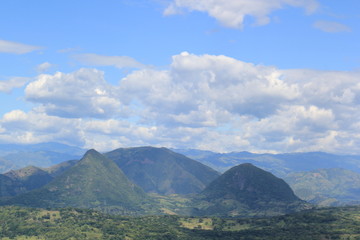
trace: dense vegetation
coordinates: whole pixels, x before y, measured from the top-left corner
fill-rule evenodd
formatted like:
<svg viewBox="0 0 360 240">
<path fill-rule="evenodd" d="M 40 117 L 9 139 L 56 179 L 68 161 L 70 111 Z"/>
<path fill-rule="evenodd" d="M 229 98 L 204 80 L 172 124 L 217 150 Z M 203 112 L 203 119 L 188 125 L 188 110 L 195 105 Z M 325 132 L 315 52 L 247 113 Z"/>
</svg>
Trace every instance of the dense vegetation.
<svg viewBox="0 0 360 240">
<path fill-rule="evenodd" d="M 351 240 L 360 239 L 360 207 L 327 208 L 307 211 L 290 215 L 268 218 L 254 218 L 230 219 L 168 216 L 129 217 L 109 215 L 90 210 L 73 209 L 69 208 L 63 209 L 38 209 L 14 207 L 0 207 L 0 239 L 42 239 L 65 240 L 74 239 L 78 240 L 85 239 L 104 239 L 108 240 L 115 239 L 139 240 L 146 239 L 190 239 L 194 240 L 217 239 L 298 239 L 310 240 L 323 239 L 347 239 Z"/>
</svg>

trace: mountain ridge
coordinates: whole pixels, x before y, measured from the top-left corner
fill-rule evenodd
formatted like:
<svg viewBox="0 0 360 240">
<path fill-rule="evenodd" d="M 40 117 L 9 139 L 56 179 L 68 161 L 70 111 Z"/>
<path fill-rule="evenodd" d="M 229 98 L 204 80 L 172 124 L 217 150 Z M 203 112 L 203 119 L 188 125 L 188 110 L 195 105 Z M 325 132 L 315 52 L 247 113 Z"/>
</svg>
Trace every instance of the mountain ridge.
<svg viewBox="0 0 360 240">
<path fill-rule="evenodd" d="M 115 163 L 101 154 L 94 150 L 88 150 L 85 154 L 82 159 L 46 185 L 38 189 L 15 197 L 8 202 L 10 204 L 31 206 L 34 207 L 65 207 L 69 206 L 74 207 L 94 208 L 108 206 L 119 206 L 130 210 L 139 209 L 140 202 L 146 198 L 145 193 L 138 187 L 135 184 L 131 183 Z"/>
<path fill-rule="evenodd" d="M 154 192 L 160 194 L 187 194 L 200 192 L 211 181 L 218 177 L 219 173 L 209 167 L 182 155 L 174 152 L 166 148 L 144 147 L 137 147 L 133 148 L 120 148 L 104 154 L 116 163 L 132 181 L 141 187 L 147 192 Z"/>
</svg>

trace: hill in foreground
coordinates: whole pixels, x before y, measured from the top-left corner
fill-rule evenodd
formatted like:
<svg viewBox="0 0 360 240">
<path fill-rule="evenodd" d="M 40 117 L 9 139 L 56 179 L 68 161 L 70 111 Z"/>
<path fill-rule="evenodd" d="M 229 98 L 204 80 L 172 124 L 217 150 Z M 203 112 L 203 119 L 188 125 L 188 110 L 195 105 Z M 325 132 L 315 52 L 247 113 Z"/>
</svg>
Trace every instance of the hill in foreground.
<svg viewBox="0 0 360 240">
<path fill-rule="evenodd" d="M 247 163 L 233 167 L 211 183 L 207 187 L 202 193 L 197 196 L 198 201 L 196 204 L 197 208 L 193 213 L 199 215 L 238 216 L 264 216 L 284 214 L 304 209 L 310 206 L 298 198 L 286 182 L 270 173 L 254 166 L 251 164 Z"/>
<path fill-rule="evenodd" d="M 145 192 L 149 192 L 161 194 L 182 194 L 199 193 L 212 181 L 217 178 L 220 174 L 209 167 L 189 158 L 165 148 L 145 147 L 138 147 L 134 148 L 121 148 L 105 154 L 108 158 L 113 160 L 124 172 L 129 179 L 142 188 Z"/>
<path fill-rule="evenodd" d="M 94 150 L 89 150 L 79 162 L 55 178 L 48 184 L 43 187 L 25 194 L 20 195 L 10 200 L 7 204 L 12 204 L 36 207 L 68 207 L 95 208 L 99 207 L 103 208 L 115 206 L 121 208 L 125 211 L 133 211 L 139 209 L 140 203 L 146 199 L 146 195 L 143 190 L 131 182 L 127 178 L 114 162 Z"/>
</svg>

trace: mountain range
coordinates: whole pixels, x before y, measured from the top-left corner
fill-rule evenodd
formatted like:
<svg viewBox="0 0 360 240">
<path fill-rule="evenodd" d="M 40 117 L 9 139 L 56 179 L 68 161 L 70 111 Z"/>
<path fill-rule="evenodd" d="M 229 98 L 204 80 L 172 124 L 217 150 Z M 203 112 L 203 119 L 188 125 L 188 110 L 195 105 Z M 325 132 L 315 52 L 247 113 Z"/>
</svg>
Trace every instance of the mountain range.
<svg viewBox="0 0 360 240">
<path fill-rule="evenodd" d="M 31 167 L 1 175 L 8 183 L 4 186 L 2 205 L 17 205 L 46 208 L 51 207 L 74 207 L 100 209 L 104 211 L 125 214 L 144 214 L 149 211 L 159 213 L 164 212 L 164 204 L 155 197 L 146 193 L 158 194 L 191 194 L 187 197 L 186 205 L 181 208 L 165 209 L 169 212 L 180 214 L 186 214 L 190 212 L 195 215 L 244 216 L 264 216 L 281 214 L 305 208 L 309 206 L 297 198 L 287 184 L 273 175 L 250 164 L 243 164 L 231 169 L 220 176 L 217 172 L 193 160 L 164 148 L 142 147 L 143 148 L 118 149 L 104 155 L 94 150 L 89 150 L 80 161 L 68 162 L 44 170 L 35 167 Z M 19 183 L 28 186 L 25 193 L 11 191 L 11 181 L 15 182 L 15 190 Z M 148 181 L 152 181 L 153 185 L 145 191 L 135 182 L 145 183 L 143 174 Z M 38 180 L 42 178 L 49 182 L 41 186 Z M 125 167 L 126 171 L 120 170 L 119 165 Z M 171 195 L 167 199 L 175 201 Z M 140 174 L 136 174 L 136 169 L 139 169 Z"/>
<path fill-rule="evenodd" d="M 360 174 L 360 155 L 339 155 L 321 152 L 307 152 L 275 154 L 266 153 L 262 154 L 251 153 L 246 151 L 240 152 L 221 153 L 192 149 L 172 149 L 172 150 L 211 167 L 218 171 L 223 172 L 238 164 L 247 163 L 251 163 L 280 177 L 284 177 L 289 173 L 305 171 L 312 171 L 317 169 L 332 168 L 341 168 L 351 170 Z"/>
<path fill-rule="evenodd" d="M 170 150 L 165 148 L 143 147 L 136 147 L 132 148 L 120 148 L 103 154 L 118 166 L 130 181 L 142 188 L 145 193 L 152 194 L 162 201 L 166 206 L 163 211 L 178 209 L 172 212 L 180 212 L 185 209 L 184 202 L 190 206 L 189 200 L 182 197 L 172 197 L 172 194 L 199 194 L 214 180 L 222 174 L 205 165 L 215 165 L 217 170 L 224 171 L 231 167 L 245 163 L 251 163 L 284 179 L 290 186 L 298 197 L 313 204 L 324 206 L 334 206 L 352 204 L 358 204 L 360 200 L 360 173 L 355 169 L 359 163 L 358 156 L 345 156 L 323 153 L 264 154 L 257 154 L 246 152 L 237 152 L 222 154 L 209 151 L 195 150 Z M 0 153 L 9 156 L 13 155 L 22 156 L 22 164 L 35 162 L 42 162 L 40 166 L 30 166 L 8 171 L 0 175 L 0 196 L 10 198 L 42 187 L 76 164 L 80 160 L 72 160 L 64 161 L 70 156 L 79 159 L 85 150 L 57 143 L 47 143 L 49 144 L 21 145 L 0 145 Z M 12 165 L 18 165 L 17 161 L 6 160 L 7 165 L 2 165 L 4 159 L 0 157 L 0 168 L 4 169 Z M 63 161 L 52 158 L 54 151 L 58 154 L 65 154 Z M 38 159 L 33 161 L 32 158 L 39 153 L 44 154 Z M 42 163 L 44 159 L 51 159 L 56 165 L 50 165 L 48 160 Z M 319 165 L 325 168 L 318 169 Z M 183 152 L 188 156 L 178 153 Z M 160 204 L 155 208 L 161 208 Z"/>
<path fill-rule="evenodd" d="M 28 144 L 0 144 L 0 173 L 4 173 L 13 170 L 18 169 L 29 166 L 45 167 L 49 167 L 67 160 L 81 159 L 80 158 L 87 150 L 76 147 L 70 146 L 64 144 L 56 143 L 48 142 L 50 143 Z"/>
<path fill-rule="evenodd" d="M 145 200 L 146 196 L 142 189 L 130 181 L 116 164 L 106 157 L 94 150 L 89 150 L 81 160 L 48 183 L 42 187 L 24 194 L 21 194 L 12 198 L 5 203 L 8 205 L 18 205 L 34 207 L 70 207 L 91 208 L 111 206 L 117 206 L 129 211 L 139 208 L 141 201 Z"/>
</svg>

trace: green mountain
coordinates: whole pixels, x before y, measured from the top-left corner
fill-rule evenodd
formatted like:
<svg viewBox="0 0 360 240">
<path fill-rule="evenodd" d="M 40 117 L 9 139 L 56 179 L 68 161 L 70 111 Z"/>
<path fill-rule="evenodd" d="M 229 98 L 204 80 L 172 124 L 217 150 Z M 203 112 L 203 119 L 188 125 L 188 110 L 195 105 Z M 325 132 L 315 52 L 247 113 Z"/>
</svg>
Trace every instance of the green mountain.
<svg viewBox="0 0 360 240">
<path fill-rule="evenodd" d="M 325 206 L 333 206 L 351 204 L 360 204 L 360 174 L 352 171 L 339 168 L 332 168 L 328 169 L 320 169 L 312 171 L 292 173 L 285 177 L 284 179 L 292 188 L 296 194 L 298 196 L 302 199 L 314 204 Z"/>
<path fill-rule="evenodd" d="M 16 195 L 30 191 L 39 188 L 43 186 L 52 180 L 53 178 L 49 173 L 37 167 L 32 166 L 28 166 L 28 167 L 17 170 L 12 170 L 4 174 L 3 175 L 8 177 L 12 179 L 13 183 L 12 187 L 13 189 L 14 195 Z"/>
<path fill-rule="evenodd" d="M 268 216 L 282 214 L 308 207 L 308 205 L 297 197 L 286 182 L 270 173 L 254 166 L 251 164 L 247 163 L 233 167 L 211 183 L 210 183 L 202 193 L 198 195 L 198 201 L 196 204 L 197 208 L 194 214 L 199 215 L 241 216 Z"/>
<path fill-rule="evenodd" d="M 34 207 L 69 207 L 67 206 L 86 208 L 110 208 L 114 205 L 125 210 L 123 211 L 133 211 L 138 210 L 141 202 L 146 199 L 146 194 L 137 186 L 128 180 L 127 178 L 114 162 L 103 155 L 94 150 L 89 150 L 79 162 L 55 178 L 48 184 L 41 188 L 15 197 L 5 204 L 24 205 Z"/>
<path fill-rule="evenodd" d="M 53 178 L 54 177 L 58 176 L 68 169 L 75 165 L 78 161 L 79 160 L 70 160 L 52 166 L 47 168 L 43 168 L 43 170 L 50 174 Z"/>
<path fill-rule="evenodd" d="M 138 147 L 134 148 L 121 148 L 105 154 L 108 158 L 113 160 L 124 172 L 128 178 L 146 191 L 161 194 L 188 194 L 201 192 L 208 184 L 219 176 L 219 173 L 212 169 L 198 162 L 165 148 L 143 147 Z"/>
<path fill-rule="evenodd" d="M 4 175 L 1 175 L 0 173 L 0 198 L 4 197 L 8 197 L 16 195 L 16 190 L 18 187 L 14 181 L 10 178 Z"/>
<path fill-rule="evenodd" d="M 30 166 L 16 170 L 12 170 L 6 173 L 0 175 L 0 180 L 3 179 L 0 183 L 5 190 L 5 184 L 7 191 L 0 191 L 0 197 L 9 196 L 14 196 L 28 192 L 32 190 L 40 188 L 45 185 L 49 183 L 53 178 L 59 175 L 66 170 L 72 166 L 76 164 L 77 160 L 71 160 L 53 166 L 48 168 L 41 168 Z M 9 178 L 9 180 L 4 179 Z"/>
</svg>

